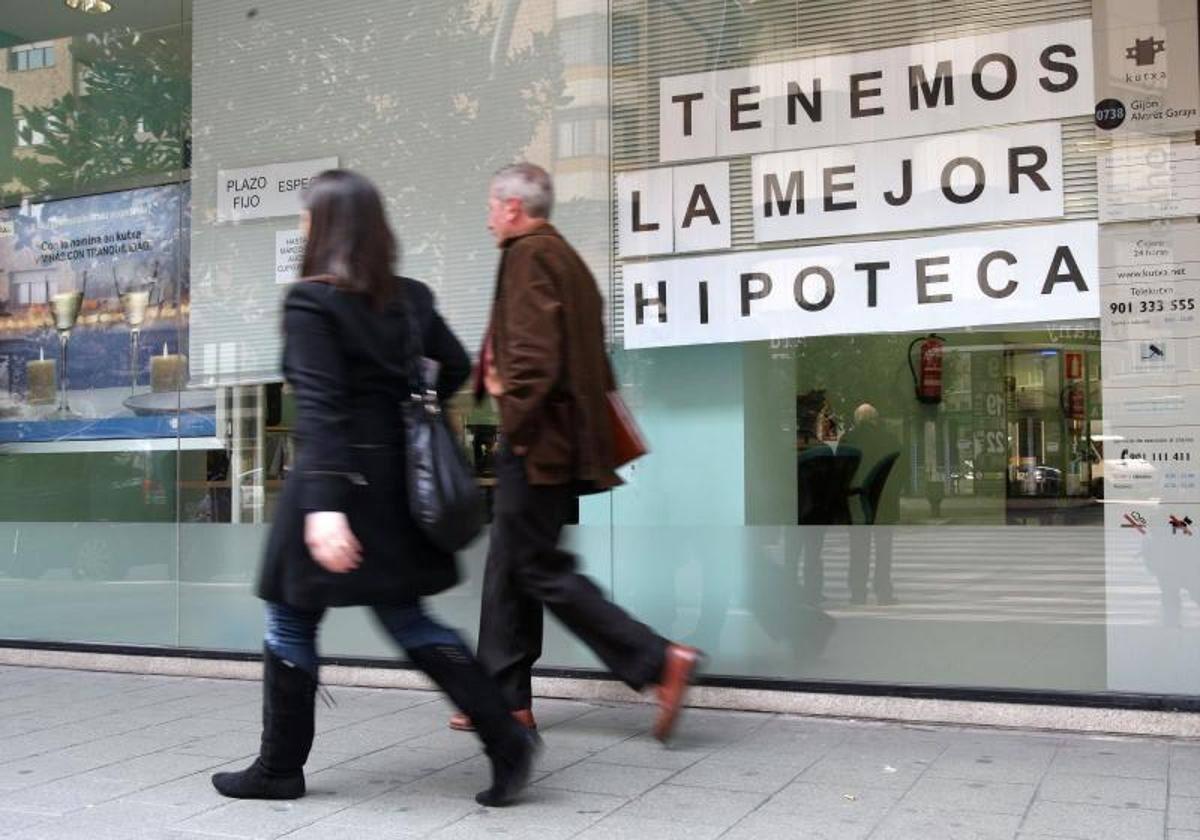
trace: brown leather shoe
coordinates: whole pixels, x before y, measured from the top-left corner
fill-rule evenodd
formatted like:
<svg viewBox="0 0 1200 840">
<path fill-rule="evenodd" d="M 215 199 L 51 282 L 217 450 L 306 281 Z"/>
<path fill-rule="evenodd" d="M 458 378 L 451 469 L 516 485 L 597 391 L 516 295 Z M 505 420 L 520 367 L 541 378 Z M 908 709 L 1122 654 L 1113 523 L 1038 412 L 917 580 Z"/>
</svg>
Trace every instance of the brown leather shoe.
<svg viewBox="0 0 1200 840">
<path fill-rule="evenodd" d="M 672 733 L 678 718 L 687 690 L 691 683 L 696 671 L 704 659 L 702 652 L 697 649 L 677 644 L 670 644 L 667 649 L 661 678 L 657 689 L 660 711 L 652 730 L 655 738 L 661 742 L 666 742 Z"/>
<path fill-rule="evenodd" d="M 473 723 L 467 714 L 457 713 L 450 718 L 449 726 L 452 730 L 469 732 L 475 730 Z M 512 712 L 513 719 L 529 730 L 536 731 L 537 725 L 533 715 L 531 709 L 523 709 Z"/>
</svg>

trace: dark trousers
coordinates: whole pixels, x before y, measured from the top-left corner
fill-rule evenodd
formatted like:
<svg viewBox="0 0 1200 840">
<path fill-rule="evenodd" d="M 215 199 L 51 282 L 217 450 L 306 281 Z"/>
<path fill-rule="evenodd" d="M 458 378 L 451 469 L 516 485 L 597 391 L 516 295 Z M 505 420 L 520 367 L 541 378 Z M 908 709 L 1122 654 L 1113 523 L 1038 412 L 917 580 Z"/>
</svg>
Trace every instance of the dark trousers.
<svg viewBox="0 0 1200 840">
<path fill-rule="evenodd" d="M 870 557 L 872 540 L 875 546 L 874 589 L 877 598 L 887 600 L 893 597 L 892 573 L 893 530 L 886 526 L 852 526 L 850 530 L 850 560 L 848 584 L 853 600 L 862 601 L 866 599 L 871 567 Z"/>
<path fill-rule="evenodd" d="M 530 486 L 526 479 L 524 461 L 502 445 L 495 461 L 498 481 L 482 595 L 478 656 L 487 671 L 497 680 L 512 710 L 531 708 L 531 670 L 542 653 L 543 605 L 598 656 L 613 674 L 637 691 L 658 680 L 661 672 L 668 642 L 608 600 L 591 580 L 577 572 L 577 558 L 557 547 L 575 495 L 570 486 Z"/>
<path fill-rule="evenodd" d="M 802 590 L 804 603 L 818 606 L 824 599 L 824 568 L 823 551 L 827 527 L 822 525 L 805 525 L 791 530 L 798 531 L 799 544 L 803 555 L 803 583 Z"/>
</svg>

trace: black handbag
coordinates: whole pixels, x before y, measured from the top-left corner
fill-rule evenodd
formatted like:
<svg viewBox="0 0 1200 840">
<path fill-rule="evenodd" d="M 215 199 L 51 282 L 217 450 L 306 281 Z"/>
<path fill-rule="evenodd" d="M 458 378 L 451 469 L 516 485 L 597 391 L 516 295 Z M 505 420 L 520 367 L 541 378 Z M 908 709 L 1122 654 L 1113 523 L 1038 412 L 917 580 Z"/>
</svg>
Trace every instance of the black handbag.
<svg viewBox="0 0 1200 840">
<path fill-rule="evenodd" d="M 409 308 L 408 320 L 410 336 L 408 362 L 410 399 L 400 405 L 405 434 L 406 482 L 409 512 L 418 526 L 434 546 L 450 554 L 461 550 L 481 533 L 485 520 L 484 499 L 464 453 L 448 425 L 434 386 L 424 373 L 419 327 Z"/>
</svg>

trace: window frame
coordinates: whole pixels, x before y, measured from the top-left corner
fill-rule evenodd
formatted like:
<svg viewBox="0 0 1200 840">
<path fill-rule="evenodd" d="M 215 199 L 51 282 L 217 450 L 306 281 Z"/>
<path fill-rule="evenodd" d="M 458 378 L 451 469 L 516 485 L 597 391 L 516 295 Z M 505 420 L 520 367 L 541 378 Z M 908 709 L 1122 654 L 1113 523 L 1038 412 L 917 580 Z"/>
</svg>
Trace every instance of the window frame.
<svg viewBox="0 0 1200 840">
<path fill-rule="evenodd" d="M 55 46 L 53 42 L 38 42 L 9 48 L 8 68 L 10 72 L 27 72 L 37 70 L 50 69 L 56 66 L 56 58 Z"/>
</svg>

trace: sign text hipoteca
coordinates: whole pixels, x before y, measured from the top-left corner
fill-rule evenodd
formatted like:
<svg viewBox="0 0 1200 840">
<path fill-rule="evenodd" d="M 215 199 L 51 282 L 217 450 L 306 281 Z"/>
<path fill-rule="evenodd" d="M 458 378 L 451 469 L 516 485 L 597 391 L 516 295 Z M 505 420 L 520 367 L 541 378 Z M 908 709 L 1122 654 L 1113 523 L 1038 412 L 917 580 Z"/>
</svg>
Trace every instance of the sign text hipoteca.
<svg viewBox="0 0 1200 840">
<path fill-rule="evenodd" d="M 1062 128 L 1057 120 L 1093 112 L 1092 21 L 1079 19 L 918 45 L 663 78 L 660 84 L 660 158 L 665 162 L 748 155 L 754 243 L 768 243 L 1061 217 L 1065 214 Z M 893 332 L 1097 317 L 1096 223 L 1078 222 L 876 242 L 859 242 L 771 251 L 745 251 L 623 265 L 625 345 L 643 347 L 868 332 Z M 731 247 L 730 166 L 723 161 L 622 173 L 617 178 L 619 257 L 726 250 Z"/>
<path fill-rule="evenodd" d="M 834 334 L 920 331 L 965 326 L 1096 318 L 1099 313 L 1097 270 L 1097 225 L 1093 222 L 1070 222 L 1043 226 L 975 231 L 937 237 L 849 243 L 780 250 L 747 251 L 712 256 L 627 264 L 624 268 L 625 345 L 629 348 L 733 342 Z"/>
</svg>

